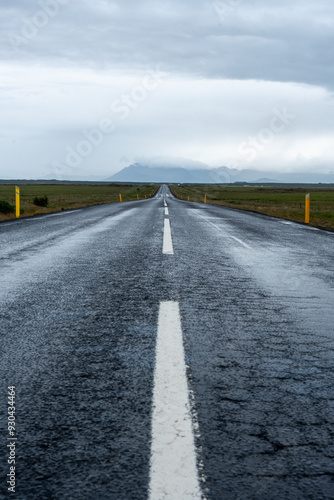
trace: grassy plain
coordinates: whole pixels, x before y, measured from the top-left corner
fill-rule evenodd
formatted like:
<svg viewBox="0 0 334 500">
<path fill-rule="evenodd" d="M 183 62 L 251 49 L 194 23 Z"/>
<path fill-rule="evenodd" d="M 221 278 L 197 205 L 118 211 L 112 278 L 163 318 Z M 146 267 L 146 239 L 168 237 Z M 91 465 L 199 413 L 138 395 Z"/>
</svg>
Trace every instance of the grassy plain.
<svg viewBox="0 0 334 500">
<path fill-rule="evenodd" d="M 180 198 L 187 199 L 191 201 L 203 202 L 206 194 L 208 203 L 215 204 L 258 212 L 269 215 L 300 222 L 304 222 L 305 218 L 305 194 L 310 192 L 311 205 L 310 225 L 331 229 L 334 229 L 334 187 L 300 187 L 278 186 L 259 187 L 200 185 L 172 185 L 171 188 L 173 193 Z"/>
<path fill-rule="evenodd" d="M 83 207 L 85 206 L 116 202 L 119 201 L 119 194 L 121 194 L 123 201 L 129 201 L 139 199 L 152 196 L 156 191 L 159 186 L 145 185 L 129 185 L 107 184 L 26 184 L 22 185 L 18 184 L 20 186 L 21 200 L 21 216 L 27 216 Z M 0 200 L 8 202 L 15 206 L 15 184 L 0 184 Z M 33 198 L 47 196 L 49 201 L 47 207 L 34 206 Z M 15 213 L 5 215 L 0 213 L 0 220 L 15 218 Z"/>
</svg>

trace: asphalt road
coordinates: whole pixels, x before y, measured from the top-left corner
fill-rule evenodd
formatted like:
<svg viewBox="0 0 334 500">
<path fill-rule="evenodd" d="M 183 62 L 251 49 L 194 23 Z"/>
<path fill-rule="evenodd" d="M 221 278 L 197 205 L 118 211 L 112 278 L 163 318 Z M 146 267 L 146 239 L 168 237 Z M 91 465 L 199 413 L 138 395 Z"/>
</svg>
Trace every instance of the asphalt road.
<svg viewBox="0 0 334 500">
<path fill-rule="evenodd" d="M 39 499 L 120 499 L 182 500 L 187 498 L 234 499 L 334 499 L 334 234 L 274 218 L 219 207 L 176 200 L 164 186 L 154 199 L 100 206 L 0 224 L 0 300 L 1 348 L 0 357 L 2 446 L 0 452 L 0 498 Z M 16 495 L 7 491 L 8 457 L 7 386 L 16 387 Z"/>
</svg>

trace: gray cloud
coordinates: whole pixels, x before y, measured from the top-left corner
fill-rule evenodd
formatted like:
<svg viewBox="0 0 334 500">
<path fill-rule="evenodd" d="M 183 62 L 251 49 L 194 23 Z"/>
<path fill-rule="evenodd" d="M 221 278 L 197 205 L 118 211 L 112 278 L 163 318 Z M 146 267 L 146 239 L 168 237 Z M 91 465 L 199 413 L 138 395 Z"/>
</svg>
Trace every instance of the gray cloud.
<svg viewBox="0 0 334 500">
<path fill-rule="evenodd" d="M 105 135 L 102 143 L 78 163 L 75 174 L 97 172 L 108 175 L 124 165 L 124 159 L 171 154 L 218 165 L 270 168 L 282 165 L 286 168 L 299 168 L 302 163 L 320 168 L 334 161 L 332 146 L 334 69 L 332 48 L 334 40 L 334 4 L 328 0 L 280 0 L 221 0 L 165 1 L 43 0 L 32 2 L 13 0 L 0 5 L 1 42 L 0 47 L 0 145 L 2 153 L 1 177 L 7 172 L 37 176 L 50 173 L 55 162 L 64 164 L 68 148 L 76 150 L 85 136 L 83 130 L 95 130 L 105 117 L 115 123 L 115 132 Z M 286 107 L 297 118 L 257 151 L 252 166 L 239 152 L 240 146 L 261 135 L 271 121 L 274 109 Z M 162 83 L 153 91 L 147 91 L 143 99 L 128 105 L 128 116 L 123 121 L 120 113 L 112 109 L 114 102 L 124 106 L 126 96 L 136 95 L 145 78 L 158 64 L 163 74 Z"/>
<path fill-rule="evenodd" d="M 160 62 L 166 70 L 174 73 L 195 75 L 207 78 L 260 79 L 275 81 L 293 81 L 321 85 L 332 88 L 334 81 L 333 47 L 334 37 L 334 5 L 330 0 L 282 2 L 260 0 L 234 2 L 234 7 L 229 6 L 230 0 L 180 2 L 171 0 L 162 2 L 145 0 L 138 2 L 127 0 L 121 2 L 68 0 L 66 4 L 59 7 L 59 13 L 50 19 L 47 25 L 38 30 L 38 34 L 25 45 L 13 42 L 20 52 L 13 53 L 9 33 L 21 35 L 27 25 L 23 19 L 32 19 L 41 8 L 38 2 L 30 3 L 15 0 L 8 6 L 2 6 L 0 12 L 5 39 L 2 44 L 1 58 L 13 60 L 36 59 L 55 63 L 82 64 L 92 67 L 116 68 L 125 70 L 142 68 Z M 222 4 L 229 7 L 222 20 L 219 15 Z"/>
</svg>

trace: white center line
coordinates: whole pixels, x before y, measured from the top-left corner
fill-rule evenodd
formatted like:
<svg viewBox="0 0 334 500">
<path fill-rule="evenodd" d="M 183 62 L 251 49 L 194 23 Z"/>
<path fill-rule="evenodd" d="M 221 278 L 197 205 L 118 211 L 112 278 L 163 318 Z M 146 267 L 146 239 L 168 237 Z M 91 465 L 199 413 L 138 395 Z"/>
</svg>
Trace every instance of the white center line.
<svg viewBox="0 0 334 500">
<path fill-rule="evenodd" d="M 168 216 L 169 214 L 169 212 L 168 207 L 165 207 L 165 215 Z"/>
<path fill-rule="evenodd" d="M 156 359 L 154 383 L 152 427 L 152 437 L 150 471 L 150 489 L 149 500 L 201 500 L 201 493 L 197 469 L 193 427 L 190 410 L 189 393 L 187 382 L 181 322 L 178 302 L 167 301 L 160 303 L 156 352 Z"/>
<path fill-rule="evenodd" d="M 164 219 L 164 227 L 163 246 L 163 254 L 168 254 L 173 255 L 174 253 L 173 248 L 171 231 L 170 224 L 170 220 L 168 219 Z"/>
</svg>

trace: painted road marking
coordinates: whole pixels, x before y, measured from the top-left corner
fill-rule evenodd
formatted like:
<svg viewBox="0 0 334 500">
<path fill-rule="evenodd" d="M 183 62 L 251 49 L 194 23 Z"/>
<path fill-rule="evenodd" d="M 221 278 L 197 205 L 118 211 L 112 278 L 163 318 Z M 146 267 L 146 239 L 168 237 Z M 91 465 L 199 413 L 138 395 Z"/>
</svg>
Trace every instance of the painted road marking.
<svg viewBox="0 0 334 500">
<path fill-rule="evenodd" d="M 79 209 L 75 210 L 71 210 L 71 211 L 57 213 L 53 214 L 45 215 L 42 217 L 35 217 L 32 219 L 29 220 L 34 220 L 43 219 L 51 217 L 64 216 L 72 214 L 76 212 L 78 212 L 82 210 L 83 209 Z"/>
<path fill-rule="evenodd" d="M 278 221 L 282 224 L 287 225 L 293 225 L 294 227 L 294 229 L 303 229 L 317 231 L 322 231 L 318 228 L 317 228 L 310 226 L 303 226 L 293 221 Z"/>
<path fill-rule="evenodd" d="M 154 380 L 151 457 L 150 466 L 150 489 L 149 500 L 186 500 L 202 499 L 197 470 L 194 436 L 190 408 L 189 393 L 187 381 L 181 322 L 178 302 L 167 301 L 160 303 L 156 352 L 156 360 Z"/>
<path fill-rule="evenodd" d="M 230 235 L 228 235 L 228 237 L 233 239 L 239 243 L 246 248 L 250 249 L 251 247 L 240 239 L 234 236 Z"/>
<path fill-rule="evenodd" d="M 214 227 L 220 231 L 223 229 L 212 222 L 207 218 L 197 213 L 198 212 L 196 209 L 196 215 L 201 218 L 205 220 L 206 222 Z M 230 235 L 227 234 L 226 236 L 236 241 L 240 244 L 246 248 L 251 249 L 251 247 L 240 239 L 234 236 Z"/>
<path fill-rule="evenodd" d="M 167 207 L 167 204 L 165 199 L 164 202 L 164 206 Z"/>
<path fill-rule="evenodd" d="M 165 215 L 168 216 L 169 215 L 169 211 L 167 206 L 165 209 Z"/>
<path fill-rule="evenodd" d="M 163 246 L 163 254 L 169 254 L 173 255 L 174 254 L 173 247 L 171 231 L 170 224 L 170 220 L 168 219 L 164 219 L 164 227 Z"/>
<path fill-rule="evenodd" d="M 39 220 L 48 219 L 46 218 L 53 217 L 69 215 L 80 211 L 83 209 L 75 209 L 77 210 L 72 210 L 64 212 L 48 214 L 49 215 L 44 215 L 40 217 L 38 216 L 34 216 L 31 218 L 21 218 L 19 222 L 16 223 L 22 223 L 33 222 Z"/>
</svg>

